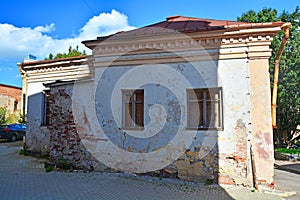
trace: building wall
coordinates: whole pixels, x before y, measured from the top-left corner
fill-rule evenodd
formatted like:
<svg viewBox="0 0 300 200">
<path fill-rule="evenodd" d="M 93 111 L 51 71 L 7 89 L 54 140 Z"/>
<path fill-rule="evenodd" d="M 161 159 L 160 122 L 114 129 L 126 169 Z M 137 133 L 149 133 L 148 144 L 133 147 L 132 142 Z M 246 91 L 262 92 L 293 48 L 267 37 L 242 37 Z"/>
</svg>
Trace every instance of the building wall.
<svg viewBox="0 0 300 200">
<path fill-rule="evenodd" d="M 206 61 L 187 63 L 178 63 L 159 65 L 125 66 L 117 66 L 109 68 L 97 68 L 95 72 L 95 81 L 85 82 L 78 82 L 73 85 L 60 85 L 52 86 L 50 91 L 52 102 L 50 106 L 51 113 L 50 132 L 50 154 L 53 161 L 64 158 L 74 166 L 79 168 L 104 170 L 109 168 L 114 170 L 141 173 L 154 173 L 175 176 L 185 180 L 198 181 L 204 181 L 212 179 L 220 183 L 237 184 L 246 184 L 251 185 L 252 175 L 250 154 L 249 149 L 250 145 L 248 140 L 251 136 L 251 116 L 249 66 L 248 59 L 235 59 L 237 60 Z M 187 121 L 187 100 L 186 89 L 208 87 L 221 87 L 223 92 L 223 116 L 224 126 L 223 130 L 190 130 L 186 127 Z M 145 125 L 144 130 L 126 130 L 122 128 L 122 89 L 135 89 L 143 87 L 145 94 Z"/>
<path fill-rule="evenodd" d="M 89 77 L 93 74 L 91 69 L 89 67 L 89 62 L 86 56 L 80 56 L 78 57 L 52 60 L 48 60 L 29 62 L 20 63 L 19 67 L 22 74 L 23 83 L 22 87 L 25 101 L 24 110 L 23 112 L 26 113 L 27 119 L 26 150 L 26 153 L 31 154 L 49 155 L 50 139 L 48 127 L 44 122 L 47 113 L 45 109 L 45 92 L 48 88 L 44 86 L 44 84 L 61 80 L 73 80 L 79 78 L 84 78 Z"/>
<path fill-rule="evenodd" d="M 19 114 L 19 112 L 21 108 L 21 88 L 16 87 L 7 85 L 0 84 L 0 107 L 6 107 L 7 109 L 7 113 L 10 114 Z M 15 107 L 15 102 L 17 102 L 17 104 Z"/>
<path fill-rule="evenodd" d="M 78 169 L 91 170 L 95 168 L 98 170 L 108 170 L 108 167 L 98 162 L 93 156 L 86 148 L 81 141 L 81 139 L 78 133 L 74 119 L 72 108 L 72 102 L 73 84 L 63 84 L 63 85 L 51 88 L 50 95 L 50 125 L 48 126 L 50 133 L 50 157 L 52 161 L 56 163 L 62 160 L 67 161 L 68 164 L 74 168 Z"/>
<path fill-rule="evenodd" d="M 267 183 L 271 183 L 273 181 L 274 171 L 274 156 L 273 135 L 273 131 L 271 119 L 271 106 L 269 106 L 271 101 L 270 80 L 269 74 L 268 59 L 261 59 L 259 60 L 250 60 L 251 91 L 251 109 L 252 127 L 253 125 L 252 133 L 253 149 L 254 157 L 256 168 L 257 182 Z"/>
</svg>

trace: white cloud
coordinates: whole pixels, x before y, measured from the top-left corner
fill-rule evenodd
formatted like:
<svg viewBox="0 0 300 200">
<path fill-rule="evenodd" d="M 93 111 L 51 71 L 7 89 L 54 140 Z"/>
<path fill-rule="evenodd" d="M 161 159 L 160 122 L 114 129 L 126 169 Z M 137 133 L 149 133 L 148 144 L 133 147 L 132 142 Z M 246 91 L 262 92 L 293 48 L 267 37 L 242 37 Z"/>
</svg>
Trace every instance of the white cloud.
<svg viewBox="0 0 300 200">
<path fill-rule="evenodd" d="M 55 24 L 33 27 L 16 27 L 11 24 L 0 24 L 0 60 L 18 60 L 22 62 L 24 57 L 30 54 L 37 56 L 39 59 L 43 59 L 51 53 L 55 54 L 59 52 L 66 52 L 69 46 L 74 46 L 79 45 L 80 50 L 88 50 L 81 43 L 81 41 L 95 39 L 99 36 L 109 35 L 121 30 L 125 31 L 136 28 L 129 25 L 128 22 L 127 16 L 113 9 L 110 13 L 102 13 L 88 20 L 88 21 L 80 30 L 79 35 L 63 39 L 56 39 L 46 34 L 55 31 Z"/>
<path fill-rule="evenodd" d="M 49 33 L 55 31 L 55 24 L 53 23 L 49 24 L 51 25 L 42 26 L 38 26 L 34 28 L 34 31 L 45 33 Z"/>
<path fill-rule="evenodd" d="M 118 11 L 114 10 L 113 9 L 111 13 L 101 13 L 100 15 L 96 16 L 95 16 L 88 21 L 82 29 L 81 27 L 81 34 L 80 32 L 79 38 L 84 39 L 90 39 L 94 37 L 96 35 L 100 36 L 112 34 L 116 32 L 121 30 L 124 31 L 130 30 L 136 28 L 128 25 L 127 16 L 118 12 Z"/>
</svg>

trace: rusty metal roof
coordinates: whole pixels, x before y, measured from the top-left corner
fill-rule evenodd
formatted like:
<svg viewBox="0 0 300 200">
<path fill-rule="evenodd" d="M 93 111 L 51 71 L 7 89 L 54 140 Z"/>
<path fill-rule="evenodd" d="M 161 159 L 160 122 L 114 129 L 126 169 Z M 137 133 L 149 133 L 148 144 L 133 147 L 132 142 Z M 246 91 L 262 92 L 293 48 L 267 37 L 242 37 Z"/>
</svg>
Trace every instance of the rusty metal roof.
<svg viewBox="0 0 300 200">
<path fill-rule="evenodd" d="M 150 25 L 140 28 L 129 31 L 120 31 L 115 34 L 110 35 L 102 37 L 98 37 L 97 40 L 104 40 L 113 36 L 114 39 L 128 38 L 133 37 L 140 36 L 155 35 L 172 33 L 179 32 L 184 33 L 201 32 L 219 30 L 244 29 L 252 28 L 269 27 L 276 27 L 280 26 L 284 24 L 284 22 L 279 22 L 257 23 L 241 22 L 225 20 L 216 20 L 212 19 L 198 18 L 179 16 L 170 16 L 166 18 L 166 20 L 161 22 Z M 83 41 L 84 44 L 90 41 L 94 41 L 96 40 Z"/>
</svg>

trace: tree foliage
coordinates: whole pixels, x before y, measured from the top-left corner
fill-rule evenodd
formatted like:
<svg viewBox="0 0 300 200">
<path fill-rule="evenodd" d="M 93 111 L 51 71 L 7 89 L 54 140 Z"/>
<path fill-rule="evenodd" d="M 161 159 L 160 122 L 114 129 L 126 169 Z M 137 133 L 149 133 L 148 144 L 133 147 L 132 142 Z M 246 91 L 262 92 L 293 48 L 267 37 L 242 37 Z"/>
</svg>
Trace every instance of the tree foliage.
<svg viewBox="0 0 300 200">
<path fill-rule="evenodd" d="M 64 58 L 74 57 L 82 55 L 86 55 L 85 49 L 83 52 L 79 51 L 79 48 L 77 44 L 76 48 L 72 48 L 72 46 L 69 47 L 68 52 L 69 53 L 57 53 L 54 57 L 52 53 L 49 54 L 48 58 L 45 58 L 45 60 L 51 60 L 55 59 Z"/>
<path fill-rule="evenodd" d="M 266 8 L 258 12 L 251 10 L 236 19 L 239 21 L 252 22 L 269 22 L 276 21 L 289 22 L 291 23 L 290 32 L 290 37 L 282 54 L 280 64 L 278 92 L 277 117 L 278 129 L 274 131 L 277 142 L 281 143 L 283 138 L 288 145 L 295 139 L 295 135 L 297 132 L 297 126 L 300 125 L 300 10 L 298 5 L 292 13 L 285 11 L 283 11 L 279 16 L 276 9 Z M 270 60 L 270 68 L 271 86 L 273 83 L 273 74 L 275 58 L 283 38 L 283 31 L 282 31 L 274 37 L 271 47 L 273 51 Z M 284 132 L 287 133 L 286 138 L 284 138 Z"/>
</svg>

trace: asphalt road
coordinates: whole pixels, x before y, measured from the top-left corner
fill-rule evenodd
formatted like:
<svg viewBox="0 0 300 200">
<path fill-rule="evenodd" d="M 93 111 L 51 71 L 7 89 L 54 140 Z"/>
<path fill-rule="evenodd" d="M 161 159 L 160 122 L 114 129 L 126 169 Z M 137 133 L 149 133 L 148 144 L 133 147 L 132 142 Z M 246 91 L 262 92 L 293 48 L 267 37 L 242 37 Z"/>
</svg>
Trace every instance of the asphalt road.
<svg viewBox="0 0 300 200">
<path fill-rule="evenodd" d="M 285 171 L 277 169 L 275 169 L 275 173 L 274 180 L 278 188 L 283 188 L 284 190 L 288 190 L 295 191 L 297 194 L 294 196 L 288 197 L 285 199 L 294 200 L 300 200 L 300 175 L 298 174 L 292 173 Z"/>
</svg>

